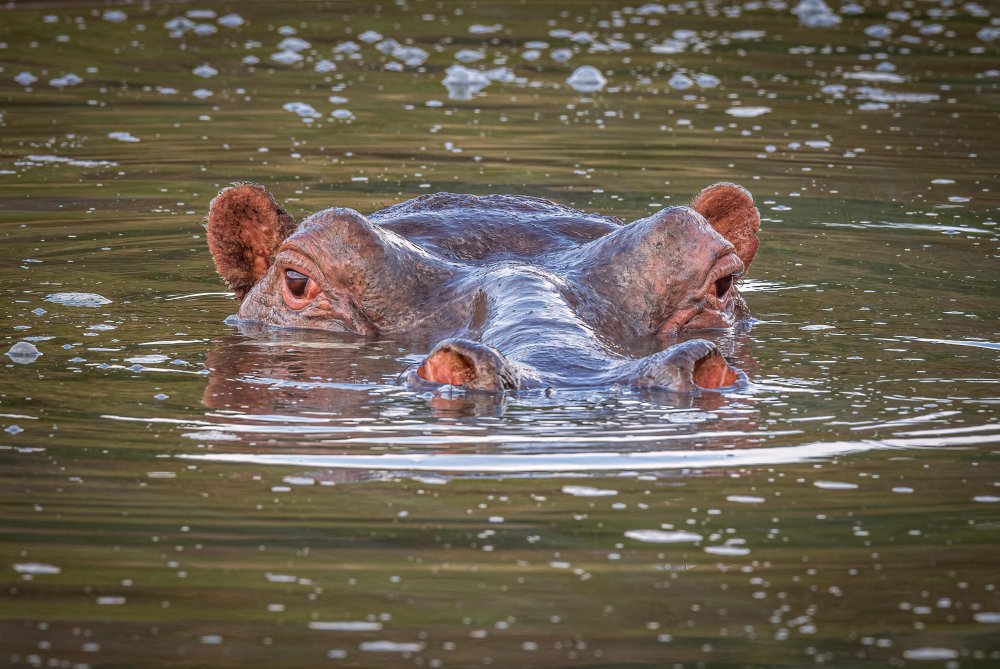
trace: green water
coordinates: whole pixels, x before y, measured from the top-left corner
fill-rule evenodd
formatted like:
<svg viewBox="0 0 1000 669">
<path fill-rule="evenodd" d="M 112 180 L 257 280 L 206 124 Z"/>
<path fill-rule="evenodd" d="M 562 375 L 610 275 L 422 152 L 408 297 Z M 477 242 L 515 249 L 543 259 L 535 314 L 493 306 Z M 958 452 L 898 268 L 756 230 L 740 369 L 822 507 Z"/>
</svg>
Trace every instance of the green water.
<svg viewBox="0 0 1000 669">
<path fill-rule="evenodd" d="M 1000 666 L 1000 543 L 998 263 L 998 16 L 993 3 L 906 2 L 836 6 L 838 26 L 808 28 L 781 2 L 701 2 L 640 6 L 593 3 L 399 3 L 7 4 L 0 11 L 0 279 L 0 350 L 27 340 L 43 354 L 33 361 L 3 357 L 0 386 L 0 667 L 313 667 L 318 666 L 521 667 Z M 240 329 L 223 322 L 236 308 L 216 276 L 200 224 L 217 189 L 242 178 L 265 183 L 297 218 L 330 205 L 369 211 L 428 192 L 519 193 L 631 220 L 687 199 L 713 181 L 732 180 L 750 187 L 763 214 L 762 245 L 743 291 L 758 322 L 749 332 L 710 334 L 755 383 L 740 392 L 691 399 L 615 388 L 495 397 L 416 394 L 395 381 L 433 342 Z M 469 69 L 510 68 L 509 79 L 450 94 L 442 82 L 462 49 L 482 52 Z M 582 64 L 600 68 L 608 83 L 598 92 L 576 92 L 565 81 Z M 98 294 L 109 303 L 70 306 L 46 299 L 67 292 Z M 301 38 L 297 63 L 272 59 L 286 37 Z M 427 52 L 422 64 L 394 48 L 388 38 Z M 283 109 L 289 102 L 311 105 L 314 119 Z"/>
</svg>

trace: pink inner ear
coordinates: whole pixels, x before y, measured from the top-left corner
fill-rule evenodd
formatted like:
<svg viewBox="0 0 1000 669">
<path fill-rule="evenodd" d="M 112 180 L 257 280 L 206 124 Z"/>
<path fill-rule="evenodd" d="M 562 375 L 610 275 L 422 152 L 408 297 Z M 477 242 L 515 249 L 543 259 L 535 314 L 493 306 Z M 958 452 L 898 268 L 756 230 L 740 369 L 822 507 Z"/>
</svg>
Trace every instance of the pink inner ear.
<svg viewBox="0 0 1000 669">
<path fill-rule="evenodd" d="M 219 273 L 236 293 L 237 299 L 241 299 L 269 268 L 279 245 L 295 228 L 294 219 L 280 207 L 265 188 L 256 184 L 244 183 L 223 190 L 212 202 L 208 217 L 208 243 Z"/>
<path fill-rule="evenodd" d="M 691 207 L 709 221 L 713 228 L 734 245 L 736 252 L 746 267 L 750 265 L 757 251 L 760 242 L 756 235 L 761 225 L 759 212 L 754 204 L 752 196 L 746 189 L 734 184 L 719 183 L 705 189 L 691 202 Z"/>
</svg>

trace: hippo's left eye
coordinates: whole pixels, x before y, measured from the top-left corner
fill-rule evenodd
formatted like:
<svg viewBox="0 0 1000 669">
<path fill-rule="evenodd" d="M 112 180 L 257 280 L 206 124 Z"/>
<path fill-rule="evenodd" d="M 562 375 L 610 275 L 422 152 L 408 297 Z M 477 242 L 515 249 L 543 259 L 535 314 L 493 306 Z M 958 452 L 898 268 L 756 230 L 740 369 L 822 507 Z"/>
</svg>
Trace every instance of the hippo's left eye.
<svg viewBox="0 0 1000 669">
<path fill-rule="evenodd" d="M 310 276 L 292 268 L 286 268 L 284 271 L 282 292 L 283 298 L 287 306 L 296 310 L 302 309 L 311 303 L 321 292 L 319 284 Z"/>
</svg>

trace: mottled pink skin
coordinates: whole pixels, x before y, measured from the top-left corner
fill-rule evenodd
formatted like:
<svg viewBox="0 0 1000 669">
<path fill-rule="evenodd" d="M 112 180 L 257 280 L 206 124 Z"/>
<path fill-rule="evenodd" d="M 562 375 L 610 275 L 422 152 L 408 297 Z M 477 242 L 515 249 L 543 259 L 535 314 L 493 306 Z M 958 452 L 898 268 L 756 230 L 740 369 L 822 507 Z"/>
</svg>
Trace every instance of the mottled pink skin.
<svg viewBox="0 0 1000 669">
<path fill-rule="evenodd" d="M 697 387 L 731 385 L 737 378 L 711 344 L 704 341 L 635 361 L 622 353 L 626 341 L 705 328 L 727 328 L 750 316 L 735 283 L 756 253 L 759 216 L 748 191 L 731 184 L 719 184 L 703 191 L 689 207 L 671 207 L 628 225 L 608 217 L 588 214 L 537 198 L 509 196 L 468 196 L 439 193 L 392 206 L 366 217 L 350 209 L 327 209 L 309 217 L 292 232 L 287 232 L 287 216 L 260 186 L 244 184 L 221 191 L 209 213 L 209 240 L 220 274 L 243 293 L 238 318 L 278 326 L 353 332 L 364 335 L 423 333 L 442 340 L 410 378 L 483 390 L 498 390 L 540 386 L 624 383 L 687 391 Z"/>
</svg>

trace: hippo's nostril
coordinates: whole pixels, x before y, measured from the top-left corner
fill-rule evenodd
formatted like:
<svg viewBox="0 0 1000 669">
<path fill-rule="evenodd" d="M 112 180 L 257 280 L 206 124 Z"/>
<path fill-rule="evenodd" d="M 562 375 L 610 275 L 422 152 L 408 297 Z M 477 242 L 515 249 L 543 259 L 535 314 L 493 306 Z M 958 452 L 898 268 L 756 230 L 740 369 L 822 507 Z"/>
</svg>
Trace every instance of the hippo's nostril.
<svg viewBox="0 0 1000 669">
<path fill-rule="evenodd" d="M 692 372 L 692 378 L 695 384 L 703 388 L 718 388 L 730 386 L 739 380 L 739 376 L 716 349 L 712 349 L 708 354 L 697 360 L 694 364 Z"/>
<path fill-rule="evenodd" d="M 417 375 L 426 380 L 439 383 L 457 386 L 465 385 L 476 378 L 476 366 L 474 361 L 466 354 L 446 346 L 440 348 L 427 358 L 417 371 Z"/>
</svg>

